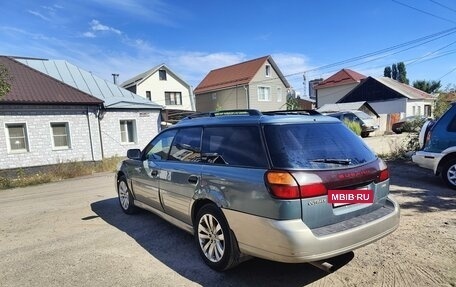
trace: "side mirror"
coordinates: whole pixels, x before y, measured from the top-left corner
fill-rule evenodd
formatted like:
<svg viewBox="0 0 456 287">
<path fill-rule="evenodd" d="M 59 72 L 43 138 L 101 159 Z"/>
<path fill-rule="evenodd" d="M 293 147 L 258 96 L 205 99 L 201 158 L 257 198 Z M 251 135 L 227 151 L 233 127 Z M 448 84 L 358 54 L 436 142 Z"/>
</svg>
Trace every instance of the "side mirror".
<svg viewBox="0 0 456 287">
<path fill-rule="evenodd" d="M 129 149 L 127 152 L 127 157 L 130 159 L 136 160 L 140 160 L 141 158 L 141 150 L 139 149 Z"/>
</svg>

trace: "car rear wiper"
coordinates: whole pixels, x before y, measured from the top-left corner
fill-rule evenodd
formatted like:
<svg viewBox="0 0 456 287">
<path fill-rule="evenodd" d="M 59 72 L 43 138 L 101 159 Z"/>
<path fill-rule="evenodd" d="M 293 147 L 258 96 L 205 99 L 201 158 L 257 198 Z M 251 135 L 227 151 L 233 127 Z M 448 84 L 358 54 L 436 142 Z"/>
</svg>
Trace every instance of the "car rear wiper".
<svg viewBox="0 0 456 287">
<path fill-rule="evenodd" d="M 351 159 L 341 159 L 327 158 L 324 158 L 320 159 L 316 159 L 310 160 L 310 162 L 327 163 L 337 164 L 344 165 L 350 165 L 351 163 Z"/>
</svg>

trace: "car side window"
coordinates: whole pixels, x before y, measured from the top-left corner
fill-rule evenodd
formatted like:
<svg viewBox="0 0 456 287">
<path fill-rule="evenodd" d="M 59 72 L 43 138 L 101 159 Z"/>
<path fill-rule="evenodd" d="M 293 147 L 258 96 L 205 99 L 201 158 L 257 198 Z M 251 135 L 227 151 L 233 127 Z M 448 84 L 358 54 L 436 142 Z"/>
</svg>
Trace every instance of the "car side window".
<svg viewBox="0 0 456 287">
<path fill-rule="evenodd" d="M 456 132 L 456 115 L 455 115 L 450 122 L 447 128 L 447 131 L 450 132 Z"/>
<path fill-rule="evenodd" d="M 193 162 L 201 162 L 201 139 L 202 127 L 195 127 L 193 128 L 186 128 L 180 129 L 176 135 L 169 154 L 168 160 L 176 161 Z"/>
<path fill-rule="evenodd" d="M 205 128 L 203 134 L 202 157 L 202 161 L 210 164 L 223 165 L 230 165 L 246 167 L 261 168 L 267 168 L 267 158 L 263 146 L 258 126 L 224 126 L 222 127 L 213 127 Z"/>
<path fill-rule="evenodd" d="M 145 155 L 144 158 L 148 160 L 166 160 L 173 140 L 178 130 L 174 129 L 165 131 L 155 138 L 152 141 L 145 149 L 143 153 Z"/>
</svg>

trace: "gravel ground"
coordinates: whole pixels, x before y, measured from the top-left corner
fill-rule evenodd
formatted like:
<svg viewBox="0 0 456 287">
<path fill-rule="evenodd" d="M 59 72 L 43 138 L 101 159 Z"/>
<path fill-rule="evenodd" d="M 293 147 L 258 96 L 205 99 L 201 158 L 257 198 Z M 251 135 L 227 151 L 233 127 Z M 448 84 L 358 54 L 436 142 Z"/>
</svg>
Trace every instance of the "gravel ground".
<svg viewBox="0 0 456 287">
<path fill-rule="evenodd" d="M 309 264 L 285 264 L 256 259 L 252 259 L 225 273 L 217 273 L 206 267 L 200 259 L 191 236 L 148 212 L 143 212 L 134 216 L 127 216 L 121 212 L 116 199 L 112 174 L 102 174 L 38 186 L 4 191 L 0 191 L 0 286 L 307 286 L 456 286 L 456 192 L 443 186 L 442 182 L 428 171 L 407 162 L 390 162 L 391 178 L 391 192 L 401 206 L 401 225 L 394 233 L 372 244 L 332 260 L 338 268 L 334 273 L 328 274 Z"/>
</svg>

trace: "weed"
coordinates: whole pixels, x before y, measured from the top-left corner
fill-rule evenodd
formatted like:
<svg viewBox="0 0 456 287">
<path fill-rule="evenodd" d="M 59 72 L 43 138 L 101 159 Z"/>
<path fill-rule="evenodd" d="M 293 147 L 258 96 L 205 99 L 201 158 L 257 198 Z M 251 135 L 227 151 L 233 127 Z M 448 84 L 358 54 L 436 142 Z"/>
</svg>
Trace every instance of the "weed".
<svg viewBox="0 0 456 287">
<path fill-rule="evenodd" d="M 0 174 L 0 189 L 5 189 L 18 187 L 22 187 L 40 184 L 71 178 L 88 175 L 99 172 L 115 171 L 118 162 L 123 159 L 120 157 L 111 157 L 98 162 L 87 162 L 75 161 L 63 162 L 53 165 L 42 167 L 37 170 L 37 168 L 19 168 L 14 172 L 10 172 L 9 175 L 5 174 Z"/>
</svg>

